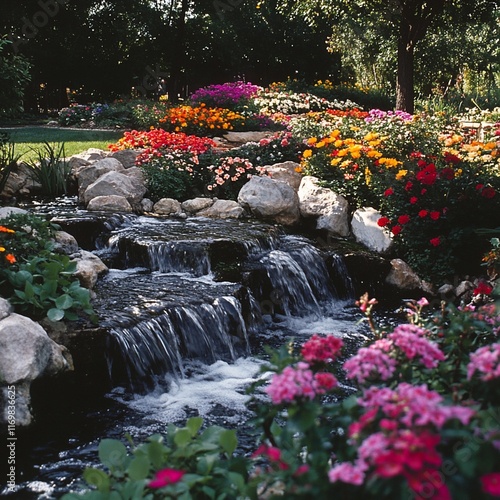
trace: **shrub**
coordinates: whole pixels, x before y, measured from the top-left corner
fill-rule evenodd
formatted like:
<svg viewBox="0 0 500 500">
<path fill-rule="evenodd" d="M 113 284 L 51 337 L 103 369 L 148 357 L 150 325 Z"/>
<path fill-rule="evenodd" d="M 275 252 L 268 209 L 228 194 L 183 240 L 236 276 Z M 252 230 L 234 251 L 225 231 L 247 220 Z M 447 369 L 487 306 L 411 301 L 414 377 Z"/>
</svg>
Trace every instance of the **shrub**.
<svg viewBox="0 0 500 500">
<path fill-rule="evenodd" d="M 250 104 L 250 100 L 261 88 L 261 87 L 240 81 L 232 82 L 204 87 L 197 90 L 189 97 L 189 101 L 195 105 L 199 105 L 203 102 L 207 107 L 216 108 L 224 108 L 239 112 L 248 112 Z"/>
</svg>

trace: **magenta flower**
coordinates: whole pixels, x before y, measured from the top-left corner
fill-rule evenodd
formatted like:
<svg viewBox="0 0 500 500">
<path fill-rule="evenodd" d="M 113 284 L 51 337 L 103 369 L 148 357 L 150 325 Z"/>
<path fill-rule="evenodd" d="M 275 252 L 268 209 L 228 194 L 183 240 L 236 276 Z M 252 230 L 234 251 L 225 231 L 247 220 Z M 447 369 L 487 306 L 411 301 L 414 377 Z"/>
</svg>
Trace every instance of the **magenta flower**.
<svg viewBox="0 0 500 500">
<path fill-rule="evenodd" d="M 156 472 L 155 477 L 147 484 L 151 488 L 162 488 L 169 485 L 174 484 L 180 481 L 185 473 L 184 471 L 170 468 L 166 468 Z"/>
<path fill-rule="evenodd" d="M 490 345 L 482 347 L 478 349 L 470 355 L 470 361 L 467 367 L 467 377 L 469 381 L 477 371 L 481 381 L 490 381 L 500 377 L 500 343 Z"/>
<path fill-rule="evenodd" d="M 391 378 L 396 369 L 396 360 L 373 345 L 367 348 L 360 348 L 357 353 L 345 362 L 343 366 L 348 378 L 357 380 L 358 383 L 363 384 L 369 379 L 374 378 L 379 378 L 382 380 L 387 380 Z"/>
<path fill-rule="evenodd" d="M 483 475 L 480 479 L 483 491 L 487 494 L 496 497 L 500 496 L 500 472 L 494 472 L 487 474 Z"/>
<path fill-rule="evenodd" d="M 301 351 L 302 356 L 307 363 L 324 362 L 331 362 L 337 357 L 343 345 L 342 340 L 332 335 L 324 337 L 314 334 L 308 341 L 303 344 Z"/>
</svg>

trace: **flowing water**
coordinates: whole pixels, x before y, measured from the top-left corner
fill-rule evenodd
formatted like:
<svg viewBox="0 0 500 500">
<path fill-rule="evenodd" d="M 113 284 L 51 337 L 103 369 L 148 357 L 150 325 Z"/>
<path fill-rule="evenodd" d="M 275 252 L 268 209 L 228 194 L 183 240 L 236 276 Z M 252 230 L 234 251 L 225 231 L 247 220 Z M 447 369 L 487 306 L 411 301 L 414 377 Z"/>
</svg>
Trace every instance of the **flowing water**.
<svg viewBox="0 0 500 500">
<path fill-rule="evenodd" d="M 97 217 L 82 213 L 58 217 L 68 231 L 78 225 L 87 227 L 83 241 L 107 262 L 111 271 L 97 284 L 95 306 L 106 334 L 106 350 L 94 355 L 106 357 L 109 392 L 82 390 L 62 403 L 55 394 L 35 403 L 43 409 L 34 428 L 20 435 L 18 442 L 18 488 L 11 498 L 58 498 L 71 488 L 79 488 L 83 467 L 97 464 L 96 446 L 102 437 L 123 438 L 126 432 L 139 440 L 150 434 L 163 431 L 168 423 L 182 424 L 189 416 L 200 415 L 209 423 L 238 429 L 243 448 L 251 451 L 254 442 L 245 433 L 245 423 L 250 415 L 245 390 L 262 373 L 264 345 L 278 346 L 293 337 L 301 343 L 314 333 L 332 333 L 355 345 L 365 339 L 366 331 L 354 306 L 354 288 L 341 257 L 322 253 L 303 237 L 284 234 L 278 227 L 246 221 L 217 221 L 197 218 L 182 220 L 131 216 Z"/>
</svg>

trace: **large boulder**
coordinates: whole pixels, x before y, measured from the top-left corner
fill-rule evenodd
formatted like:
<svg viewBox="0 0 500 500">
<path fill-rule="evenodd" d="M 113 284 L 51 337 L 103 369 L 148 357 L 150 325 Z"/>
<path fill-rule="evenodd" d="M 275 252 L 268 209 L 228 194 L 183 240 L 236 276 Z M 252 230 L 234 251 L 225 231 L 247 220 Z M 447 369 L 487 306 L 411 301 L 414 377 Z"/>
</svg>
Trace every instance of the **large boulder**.
<svg viewBox="0 0 500 500">
<path fill-rule="evenodd" d="M 199 197 L 182 202 L 181 206 L 182 210 L 191 214 L 195 214 L 200 211 L 208 208 L 214 204 L 215 200 L 211 198 Z"/>
<path fill-rule="evenodd" d="M 8 207 L 0 207 L 0 219 L 3 219 L 8 217 L 12 215 L 26 214 L 29 212 L 25 210 L 17 207 L 6 206 Z"/>
<path fill-rule="evenodd" d="M 124 172 L 125 170 L 122 164 L 116 158 L 104 158 L 92 164 L 82 167 L 76 171 L 74 173 L 78 183 L 79 197 L 80 201 L 84 201 L 84 195 L 87 188 L 93 183 L 108 172 Z"/>
<path fill-rule="evenodd" d="M 82 159 L 88 162 L 94 162 L 102 159 L 108 156 L 109 153 L 97 148 L 89 148 L 88 150 L 84 151 L 81 153 L 77 154 L 72 157 Z"/>
<path fill-rule="evenodd" d="M 83 196 L 85 204 L 87 204 L 94 198 L 101 196 L 108 196 L 113 195 L 125 197 L 132 205 L 140 203 L 146 192 L 146 187 L 142 184 L 135 182 L 127 176 L 119 172 L 114 171 L 110 171 L 100 177 L 94 182 L 87 187 Z"/>
<path fill-rule="evenodd" d="M 344 197 L 332 191 L 331 189 L 320 186 L 317 178 L 310 176 L 305 176 L 302 179 L 298 192 L 300 211 L 301 215 L 305 217 L 316 217 L 316 228 L 326 230 L 331 233 L 344 237 L 349 236 L 348 202 Z"/>
<path fill-rule="evenodd" d="M 357 241 L 371 250 L 382 254 L 388 252 L 392 246 L 393 242 L 391 235 L 387 230 L 379 226 L 377 223 L 381 216 L 380 212 L 371 207 L 359 208 L 354 213 L 351 222 L 352 233 Z"/>
<path fill-rule="evenodd" d="M 37 323 L 26 317 L 13 313 L 0 320 L 0 422 L 7 423 L 14 421 L 16 426 L 27 426 L 33 421 L 30 409 L 30 386 L 33 381 L 41 377 L 73 369 L 71 356 L 65 347 L 59 345 L 49 338 L 45 330 Z"/>
<path fill-rule="evenodd" d="M 134 211 L 128 200 L 124 196 L 112 195 L 107 196 L 98 196 L 90 200 L 89 204 L 87 206 L 87 211 L 102 212 L 111 212 L 115 213 L 118 212 L 129 213 Z"/>
<path fill-rule="evenodd" d="M 196 215 L 201 216 L 224 219 L 233 218 L 240 218 L 244 214 L 244 210 L 238 202 L 230 200 L 216 200 L 213 204 L 204 210 L 198 211 Z"/>
<path fill-rule="evenodd" d="M 154 204 L 153 208 L 153 212 L 154 212 L 160 215 L 168 215 L 179 214 L 183 211 L 181 209 L 181 204 L 178 200 L 171 198 L 163 198 Z"/>
<path fill-rule="evenodd" d="M 242 207 L 248 210 L 253 216 L 267 220 L 271 220 L 284 225 L 290 226 L 299 222 L 300 218 L 299 203 L 299 199 L 294 189 L 286 183 L 274 180 L 268 177 L 253 176 L 243 187 L 240 191 L 238 197 L 238 201 Z"/>
<path fill-rule="evenodd" d="M 263 167 L 265 170 L 266 174 L 275 180 L 284 182 L 288 184 L 296 191 L 298 191 L 303 177 L 299 169 L 301 164 L 291 161 L 284 162 L 271 165 L 267 165 Z"/>
<path fill-rule="evenodd" d="M 112 152 L 109 156 L 111 158 L 118 159 L 125 169 L 133 168 L 136 164 L 136 160 L 140 152 L 139 150 L 129 149 Z"/>
</svg>

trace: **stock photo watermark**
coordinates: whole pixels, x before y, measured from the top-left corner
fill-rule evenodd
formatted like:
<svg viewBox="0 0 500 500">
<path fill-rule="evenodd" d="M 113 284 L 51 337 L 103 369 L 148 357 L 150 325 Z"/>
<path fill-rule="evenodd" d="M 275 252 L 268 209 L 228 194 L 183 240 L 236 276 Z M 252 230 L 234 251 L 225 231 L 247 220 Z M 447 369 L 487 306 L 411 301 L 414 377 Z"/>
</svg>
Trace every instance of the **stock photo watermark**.
<svg viewBox="0 0 500 500">
<path fill-rule="evenodd" d="M 11 41 L 13 49 L 15 54 L 18 54 L 21 46 L 29 42 L 29 41 L 37 36 L 41 29 L 45 28 L 54 17 L 60 12 L 61 6 L 68 4 L 70 0 L 39 0 L 37 3 L 41 10 L 36 11 L 32 16 L 28 17 L 24 16 L 21 18 L 22 24 L 20 34 L 15 34 L 11 33 L 6 38 Z"/>
<path fill-rule="evenodd" d="M 5 388 L 7 405 L 6 406 L 6 417 L 7 431 L 6 435 L 7 463 L 7 492 L 14 492 L 16 487 L 16 447 L 17 443 L 16 426 L 16 388 L 14 385 L 10 385 Z"/>
</svg>

